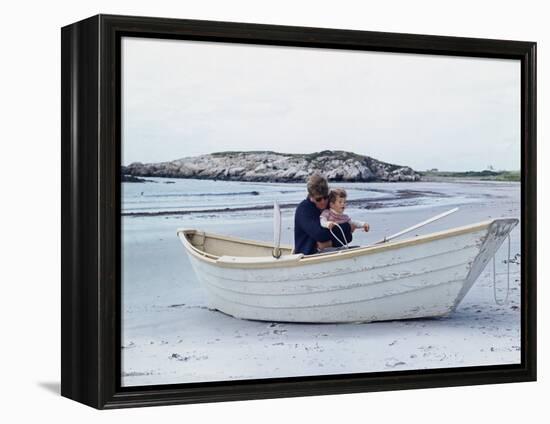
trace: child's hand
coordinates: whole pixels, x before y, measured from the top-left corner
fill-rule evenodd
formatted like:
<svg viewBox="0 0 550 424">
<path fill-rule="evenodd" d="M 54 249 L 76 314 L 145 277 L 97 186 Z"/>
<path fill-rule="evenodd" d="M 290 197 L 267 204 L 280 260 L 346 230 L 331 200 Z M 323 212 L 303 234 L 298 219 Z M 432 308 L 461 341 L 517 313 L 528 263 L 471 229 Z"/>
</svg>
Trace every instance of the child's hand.
<svg viewBox="0 0 550 424">
<path fill-rule="evenodd" d="M 327 225 L 327 226 L 330 231 L 333 227 L 334 229 L 335 223 L 336 222 L 329 221 L 328 220 Z"/>
<path fill-rule="evenodd" d="M 365 232 L 368 232 L 370 228 L 369 224 L 367 223 L 365 223 L 363 227 Z"/>
</svg>

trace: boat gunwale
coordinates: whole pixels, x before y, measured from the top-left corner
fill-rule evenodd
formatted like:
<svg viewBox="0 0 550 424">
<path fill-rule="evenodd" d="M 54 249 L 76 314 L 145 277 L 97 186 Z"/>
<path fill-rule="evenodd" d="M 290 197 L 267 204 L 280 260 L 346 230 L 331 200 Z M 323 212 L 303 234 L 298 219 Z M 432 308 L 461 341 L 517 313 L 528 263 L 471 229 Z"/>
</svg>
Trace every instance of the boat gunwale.
<svg viewBox="0 0 550 424">
<path fill-rule="evenodd" d="M 269 248 L 273 248 L 272 244 L 265 242 L 242 239 L 230 236 L 226 236 L 193 229 L 179 228 L 176 233 L 189 253 L 198 259 L 218 267 L 247 269 L 264 268 L 294 267 L 347 259 L 373 254 L 389 250 L 412 246 L 442 239 L 453 236 L 461 235 L 486 229 L 497 220 L 505 220 L 511 218 L 498 218 L 436 232 L 402 240 L 338 251 L 304 256 L 300 260 L 289 262 L 278 262 L 267 256 L 268 260 L 261 262 L 244 264 L 237 262 L 232 263 L 224 262 L 216 262 L 219 257 L 200 250 L 191 243 L 187 236 L 193 234 L 200 234 L 204 237 L 243 244 Z M 282 248 L 288 250 L 287 245 Z"/>
</svg>

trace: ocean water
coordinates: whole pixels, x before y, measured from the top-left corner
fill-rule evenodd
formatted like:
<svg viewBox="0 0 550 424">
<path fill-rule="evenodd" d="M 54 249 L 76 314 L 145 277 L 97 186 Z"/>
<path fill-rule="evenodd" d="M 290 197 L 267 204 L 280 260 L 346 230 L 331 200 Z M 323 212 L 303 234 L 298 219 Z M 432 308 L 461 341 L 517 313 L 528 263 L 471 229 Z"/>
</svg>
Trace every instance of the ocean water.
<svg viewBox="0 0 550 424">
<path fill-rule="evenodd" d="M 294 207 L 306 197 L 306 188 L 304 183 L 259 183 L 186 179 L 149 178 L 147 183 L 123 183 L 122 215 L 127 216 L 168 215 L 184 215 L 196 213 L 209 213 L 269 209 L 275 200 L 283 207 Z M 459 185 L 452 183 L 332 183 L 331 187 L 341 187 L 346 189 L 350 208 L 370 209 L 370 210 L 408 206 L 429 207 L 475 202 L 487 197 L 486 193 L 480 196 L 479 186 L 473 185 Z M 479 183 L 491 186 L 487 192 L 498 194 L 499 185 L 489 182 Z"/>
<path fill-rule="evenodd" d="M 305 185 L 288 183 L 257 183 L 188 179 L 149 178 L 153 182 L 139 183 L 124 183 L 123 214 L 134 214 L 142 212 L 189 212 L 196 211 L 207 212 L 238 208 L 253 208 L 272 205 L 275 200 L 281 203 L 299 203 L 305 196 Z M 358 189 L 352 188 L 349 195 L 376 198 L 385 196 L 385 194 L 363 188 Z"/>
</svg>

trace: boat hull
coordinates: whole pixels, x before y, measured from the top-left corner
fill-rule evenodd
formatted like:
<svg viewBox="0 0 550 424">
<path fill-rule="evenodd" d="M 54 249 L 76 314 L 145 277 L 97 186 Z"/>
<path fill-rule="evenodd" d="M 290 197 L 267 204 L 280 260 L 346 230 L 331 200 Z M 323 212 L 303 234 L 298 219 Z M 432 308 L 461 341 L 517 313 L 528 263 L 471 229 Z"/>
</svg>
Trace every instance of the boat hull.
<svg viewBox="0 0 550 424">
<path fill-rule="evenodd" d="M 268 257 L 251 257 L 205 256 L 192 246 L 185 231 L 178 232 L 189 254 L 191 263 L 197 277 L 206 290 L 211 307 L 237 318 L 268 321 L 316 323 L 366 322 L 440 316 L 451 313 L 461 301 L 517 222 L 515 219 L 501 219 L 442 233 L 437 233 L 408 240 L 324 255 L 285 255 L 281 261 Z"/>
</svg>

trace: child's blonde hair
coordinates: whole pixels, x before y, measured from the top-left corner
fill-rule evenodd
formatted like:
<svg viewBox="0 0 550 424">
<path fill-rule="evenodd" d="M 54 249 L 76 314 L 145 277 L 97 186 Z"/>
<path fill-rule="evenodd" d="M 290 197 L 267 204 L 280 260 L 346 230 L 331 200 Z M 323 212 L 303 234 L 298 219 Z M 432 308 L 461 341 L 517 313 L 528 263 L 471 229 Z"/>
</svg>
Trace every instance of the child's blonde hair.
<svg viewBox="0 0 550 424">
<path fill-rule="evenodd" d="M 345 189 L 341 188 L 337 188 L 335 189 L 331 189 L 329 193 L 329 204 L 334 203 L 337 198 L 342 198 L 347 199 L 347 193 Z"/>
</svg>

